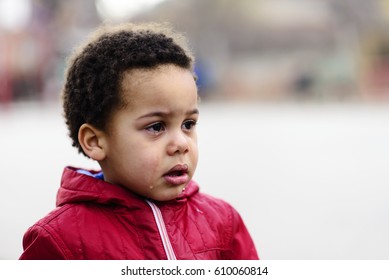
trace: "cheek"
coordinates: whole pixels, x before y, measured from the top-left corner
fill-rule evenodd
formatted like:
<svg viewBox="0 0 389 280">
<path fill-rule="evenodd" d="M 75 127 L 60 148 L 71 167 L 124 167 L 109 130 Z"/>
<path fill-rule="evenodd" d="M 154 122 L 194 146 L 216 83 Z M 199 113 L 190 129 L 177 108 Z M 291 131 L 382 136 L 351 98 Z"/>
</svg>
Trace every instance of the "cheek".
<svg viewBox="0 0 389 280">
<path fill-rule="evenodd" d="M 198 149 L 197 142 L 196 140 L 192 142 L 191 152 L 191 156 L 194 166 L 198 165 L 197 164 L 198 158 Z"/>
<path fill-rule="evenodd" d="M 128 170 L 128 175 L 129 185 L 133 184 L 136 185 L 142 189 L 141 191 L 148 191 L 144 188 L 152 188 L 153 185 L 158 174 L 160 173 L 158 169 L 159 165 L 159 158 L 152 150 L 148 149 L 149 150 L 134 150 L 131 156 L 127 158 L 127 163 L 126 170 Z"/>
<path fill-rule="evenodd" d="M 141 170 L 145 171 L 152 174 L 156 172 L 161 163 L 161 158 L 159 153 L 153 149 L 149 148 L 144 150 L 137 155 L 137 161 Z"/>
<path fill-rule="evenodd" d="M 145 173 L 149 174 L 155 171 L 158 165 L 159 159 L 159 154 L 156 152 L 155 147 L 142 143 L 143 139 L 138 139 L 138 141 L 134 141 L 123 143 L 119 143 L 121 144 L 116 146 L 119 147 L 115 152 L 115 157 L 117 160 L 116 164 L 120 164 L 123 168 L 127 170 L 131 170 L 131 173 L 140 175 Z"/>
</svg>

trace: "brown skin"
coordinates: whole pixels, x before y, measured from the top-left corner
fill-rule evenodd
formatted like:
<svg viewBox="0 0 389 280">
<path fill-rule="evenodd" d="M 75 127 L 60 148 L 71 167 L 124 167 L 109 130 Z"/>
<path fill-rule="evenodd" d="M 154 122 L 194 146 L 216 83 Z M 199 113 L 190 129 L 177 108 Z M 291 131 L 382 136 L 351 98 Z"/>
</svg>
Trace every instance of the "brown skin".
<svg viewBox="0 0 389 280">
<path fill-rule="evenodd" d="M 132 70 L 126 73 L 122 82 L 122 97 L 127 101 L 128 105 L 114 113 L 110 120 L 107 131 L 99 130 L 89 124 L 83 124 L 79 131 L 79 141 L 86 155 L 98 161 L 103 171 L 106 181 L 126 188 L 142 196 L 159 201 L 166 201 L 174 199 L 180 194 L 194 174 L 198 160 L 197 138 L 195 126 L 198 118 L 197 88 L 191 71 L 172 65 L 165 65 L 151 70 L 141 69 Z M 173 175 L 168 173 L 172 168 L 185 169 Z"/>
</svg>

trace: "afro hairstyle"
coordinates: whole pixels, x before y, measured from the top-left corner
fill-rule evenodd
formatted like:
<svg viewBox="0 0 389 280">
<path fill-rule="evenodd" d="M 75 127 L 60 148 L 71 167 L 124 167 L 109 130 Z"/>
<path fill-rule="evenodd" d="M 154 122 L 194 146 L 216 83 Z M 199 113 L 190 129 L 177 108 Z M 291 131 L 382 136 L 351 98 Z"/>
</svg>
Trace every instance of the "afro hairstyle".
<svg viewBox="0 0 389 280">
<path fill-rule="evenodd" d="M 62 92 L 63 107 L 65 120 L 73 146 L 77 148 L 80 153 L 85 154 L 78 140 L 78 131 L 82 124 L 87 123 L 101 130 L 106 130 L 108 122 L 114 111 L 127 106 L 126 102 L 121 96 L 121 85 L 124 73 L 133 69 L 153 69 L 163 65 L 171 64 L 188 70 L 193 73 L 194 58 L 187 44 L 185 37 L 178 33 L 174 32 L 168 24 L 147 23 L 139 24 L 132 24 L 128 23 L 117 25 L 103 25 L 94 32 L 86 43 L 74 50 L 68 61 L 68 65 L 65 75 L 65 82 Z"/>
</svg>

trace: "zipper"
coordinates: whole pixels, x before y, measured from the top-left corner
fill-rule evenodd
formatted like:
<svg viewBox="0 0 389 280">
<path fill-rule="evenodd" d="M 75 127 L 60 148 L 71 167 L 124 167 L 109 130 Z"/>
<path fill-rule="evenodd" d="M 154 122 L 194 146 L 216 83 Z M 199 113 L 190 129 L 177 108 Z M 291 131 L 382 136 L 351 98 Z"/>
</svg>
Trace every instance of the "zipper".
<svg viewBox="0 0 389 280">
<path fill-rule="evenodd" d="M 162 215 L 162 214 L 159 208 L 152 202 L 148 200 L 145 201 L 148 203 L 152 210 L 158 229 L 163 245 L 166 255 L 168 260 L 176 260 L 176 257 L 170 241 Z"/>
</svg>

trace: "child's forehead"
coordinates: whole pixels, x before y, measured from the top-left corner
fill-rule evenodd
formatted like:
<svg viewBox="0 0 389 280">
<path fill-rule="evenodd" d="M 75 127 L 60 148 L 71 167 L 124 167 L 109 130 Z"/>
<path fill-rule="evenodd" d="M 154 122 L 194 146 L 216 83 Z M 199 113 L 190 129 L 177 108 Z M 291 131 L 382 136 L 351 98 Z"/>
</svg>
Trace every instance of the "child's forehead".
<svg viewBox="0 0 389 280">
<path fill-rule="evenodd" d="M 155 75 L 158 71 L 159 67 L 156 67 L 152 68 L 137 68 L 129 69 L 123 72 L 121 84 L 122 88 L 127 87 L 133 86 L 134 85 L 139 84 L 148 80 Z"/>
<path fill-rule="evenodd" d="M 152 68 L 140 68 L 130 69 L 124 72 L 121 81 L 121 97 L 125 105 L 131 105 L 144 98 L 145 94 L 146 93 L 154 95 L 153 99 L 156 103 L 161 92 L 167 92 L 170 94 L 179 88 L 181 92 L 194 91 L 197 99 L 197 89 L 193 73 L 188 69 L 177 66 L 173 64 L 165 64 L 167 65 L 162 65 Z M 192 81 L 190 77 L 192 77 Z"/>
<path fill-rule="evenodd" d="M 131 91 L 140 84 L 144 84 L 148 82 L 152 79 L 160 75 L 162 75 L 171 71 L 185 71 L 192 72 L 188 69 L 182 68 L 173 64 L 162 64 L 152 68 L 135 68 L 124 71 L 122 77 L 120 86 L 122 91 Z"/>
</svg>

